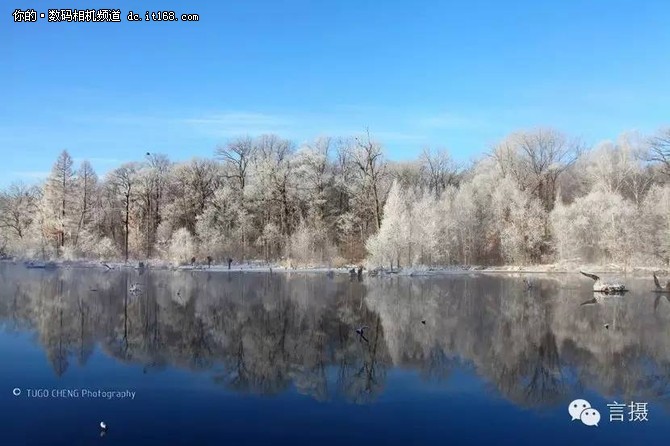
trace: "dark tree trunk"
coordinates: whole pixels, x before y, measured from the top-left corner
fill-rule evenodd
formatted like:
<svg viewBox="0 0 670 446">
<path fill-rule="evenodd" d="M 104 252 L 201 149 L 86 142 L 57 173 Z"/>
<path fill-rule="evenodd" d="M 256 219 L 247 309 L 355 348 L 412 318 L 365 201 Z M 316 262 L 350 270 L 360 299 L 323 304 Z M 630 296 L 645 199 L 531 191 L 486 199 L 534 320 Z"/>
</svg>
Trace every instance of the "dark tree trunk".
<svg viewBox="0 0 670 446">
<path fill-rule="evenodd" d="M 129 212 L 130 198 L 129 194 L 126 194 L 125 207 L 125 213 L 124 226 L 125 230 L 124 243 L 124 250 L 125 260 L 127 264 L 129 256 L 128 250 L 129 246 Z"/>
</svg>

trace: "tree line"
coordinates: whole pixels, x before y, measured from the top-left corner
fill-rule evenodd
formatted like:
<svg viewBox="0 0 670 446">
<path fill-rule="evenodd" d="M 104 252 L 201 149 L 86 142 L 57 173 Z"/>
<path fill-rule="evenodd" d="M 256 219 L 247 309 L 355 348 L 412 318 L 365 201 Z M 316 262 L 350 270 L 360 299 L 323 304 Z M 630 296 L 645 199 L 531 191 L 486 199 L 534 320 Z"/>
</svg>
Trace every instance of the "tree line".
<svg viewBox="0 0 670 446">
<path fill-rule="evenodd" d="M 126 163 L 99 178 L 87 160 L 76 167 L 69 152 L 61 152 L 44 184 L 32 186 L 15 182 L 0 192 L 0 253 L 25 258 L 162 259 L 184 264 L 192 258 L 284 260 L 293 264 L 345 264 L 367 260 L 370 266 L 400 267 L 421 265 L 490 264 L 532 264 L 564 261 L 669 264 L 670 255 L 670 129 L 648 137 L 632 134 L 588 148 L 577 140 L 551 128 L 512 133 L 470 165 L 458 165 L 446 150 L 425 149 L 416 160 L 399 162 L 388 160 L 381 145 L 368 134 L 357 138 L 320 138 L 300 146 L 276 135 L 235 138 L 216 148 L 213 158 L 174 163 L 164 154 L 145 153 L 141 161 Z"/>
</svg>

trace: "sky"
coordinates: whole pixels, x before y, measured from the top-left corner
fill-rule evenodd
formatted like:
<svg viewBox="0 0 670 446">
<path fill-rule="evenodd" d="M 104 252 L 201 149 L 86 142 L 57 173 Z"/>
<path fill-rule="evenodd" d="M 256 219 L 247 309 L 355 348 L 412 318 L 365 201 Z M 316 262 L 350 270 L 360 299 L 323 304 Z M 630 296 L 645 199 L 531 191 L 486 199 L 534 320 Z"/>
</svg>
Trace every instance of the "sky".
<svg viewBox="0 0 670 446">
<path fill-rule="evenodd" d="M 512 131 L 552 126 L 591 145 L 629 131 L 650 133 L 670 124 L 670 25 L 670 2 L 663 0 L 462 0 L 407 1 L 385 0 L 306 0 L 184 1 L 168 0 L 98 1 L 70 0 L 59 2 L 12 0 L 0 5 L 0 187 L 14 181 L 32 182 L 46 176 L 59 153 L 66 148 L 77 162 L 88 158 L 100 174 L 124 162 L 142 159 L 145 152 L 164 153 L 174 160 L 213 156 L 216 146 L 238 136 L 275 133 L 299 144 L 319 136 L 351 136 L 368 130 L 385 148 L 389 159 L 412 159 L 425 147 L 447 148 L 461 163 L 476 158 Z M 12 12 L 17 8 L 46 12 L 49 7 L 80 9 L 120 8 L 123 23 L 13 23 Z M 199 14 L 199 22 L 127 22 L 126 17 L 131 10 L 144 16 L 145 11 L 169 10 Z"/>
</svg>

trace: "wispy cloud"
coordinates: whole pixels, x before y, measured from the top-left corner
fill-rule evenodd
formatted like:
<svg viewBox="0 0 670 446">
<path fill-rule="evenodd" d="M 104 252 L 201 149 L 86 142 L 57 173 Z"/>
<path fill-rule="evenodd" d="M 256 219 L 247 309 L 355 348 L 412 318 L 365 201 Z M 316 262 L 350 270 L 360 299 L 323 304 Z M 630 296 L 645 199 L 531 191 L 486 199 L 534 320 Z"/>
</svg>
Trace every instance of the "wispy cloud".
<svg viewBox="0 0 670 446">
<path fill-rule="evenodd" d="M 227 111 L 229 112 L 213 113 L 191 118 L 183 119 L 182 122 L 197 131 L 216 137 L 227 137 L 238 136 L 247 134 L 276 133 L 281 133 L 292 132 L 295 128 L 297 124 L 297 120 L 289 115 L 279 115 L 251 112 L 239 112 Z"/>
<path fill-rule="evenodd" d="M 486 121 L 479 118 L 476 118 L 452 113 L 444 112 L 431 115 L 427 115 L 421 116 L 412 120 L 412 124 L 419 128 L 426 129 L 477 129 L 486 126 Z"/>
<path fill-rule="evenodd" d="M 179 119 L 168 116 L 162 116 L 158 113 L 154 114 L 150 113 L 116 113 L 112 114 L 103 114 L 73 115 L 68 118 L 69 122 L 80 124 L 93 124 L 113 126 L 131 126 L 140 127 L 163 126 L 167 124 L 172 124 L 179 123 Z"/>
<path fill-rule="evenodd" d="M 33 180 L 44 180 L 49 176 L 50 172 L 48 171 L 16 171 L 11 173 L 11 176 L 18 179 Z"/>
<path fill-rule="evenodd" d="M 76 157 L 72 159 L 75 164 L 79 164 L 84 161 L 87 161 L 93 164 L 102 165 L 116 165 L 122 163 L 122 160 L 117 158 L 85 157 Z"/>
<path fill-rule="evenodd" d="M 371 136 L 375 139 L 383 142 L 402 143 L 418 143 L 422 142 L 425 138 L 421 135 L 416 133 L 409 132 L 393 131 L 388 131 L 384 130 L 375 132 L 371 128 Z"/>
<path fill-rule="evenodd" d="M 267 125 L 271 126 L 282 125 L 292 121 L 284 117 L 261 113 L 237 112 L 227 112 L 196 118 L 185 119 L 186 122 L 194 124 L 218 124 L 246 126 L 251 125 Z"/>
<path fill-rule="evenodd" d="M 210 110 L 199 113 L 180 110 L 149 112 L 145 113 L 76 117 L 77 121 L 95 122 L 109 126 L 127 128 L 153 135 L 159 134 L 164 135 L 166 131 L 175 138 L 206 138 L 210 140 L 222 140 L 247 135 L 256 136 L 262 134 L 272 133 L 301 142 L 320 136 L 350 136 L 362 134 L 368 129 L 374 139 L 384 144 L 419 145 L 431 143 L 441 131 L 450 130 L 468 131 L 473 130 L 482 131 L 488 122 L 481 117 L 451 112 L 419 113 L 401 108 L 346 105 L 339 105 L 327 110 L 315 113 L 298 112 L 294 110 Z M 97 163 L 90 159 L 93 164 L 118 164 L 118 160 L 111 159 Z"/>
<path fill-rule="evenodd" d="M 379 116 L 362 116 L 337 110 L 332 112 L 320 114 L 274 114 L 247 112 L 234 112 L 216 113 L 184 120 L 186 124 L 199 131 L 215 137 L 231 137 L 243 135 L 257 135 L 265 133 L 276 133 L 287 138 L 304 139 L 313 138 L 321 135 L 338 136 L 348 136 L 362 134 L 368 128 L 375 139 L 385 142 L 414 142 L 421 139 L 421 134 L 412 130 L 407 124 L 397 125 L 398 116 L 381 125 Z"/>
</svg>

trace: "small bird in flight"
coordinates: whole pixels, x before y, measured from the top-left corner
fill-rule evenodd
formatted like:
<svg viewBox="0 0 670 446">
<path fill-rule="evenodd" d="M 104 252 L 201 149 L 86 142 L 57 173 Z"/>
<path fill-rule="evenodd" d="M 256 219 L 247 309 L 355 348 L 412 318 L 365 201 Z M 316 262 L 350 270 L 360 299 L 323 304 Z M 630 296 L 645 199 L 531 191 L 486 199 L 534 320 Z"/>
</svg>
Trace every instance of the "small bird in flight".
<svg viewBox="0 0 670 446">
<path fill-rule="evenodd" d="M 364 330 L 368 328 L 367 326 L 364 326 L 360 327 L 355 330 L 357 334 L 358 334 L 360 338 L 359 340 L 364 340 L 364 341 L 369 343 L 368 339 L 366 338 L 364 334 Z"/>
</svg>

